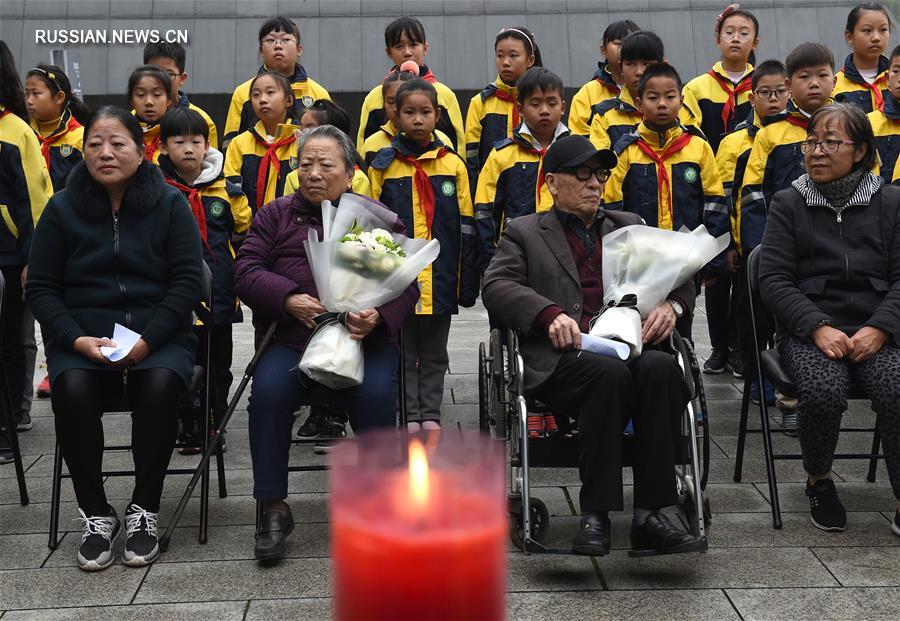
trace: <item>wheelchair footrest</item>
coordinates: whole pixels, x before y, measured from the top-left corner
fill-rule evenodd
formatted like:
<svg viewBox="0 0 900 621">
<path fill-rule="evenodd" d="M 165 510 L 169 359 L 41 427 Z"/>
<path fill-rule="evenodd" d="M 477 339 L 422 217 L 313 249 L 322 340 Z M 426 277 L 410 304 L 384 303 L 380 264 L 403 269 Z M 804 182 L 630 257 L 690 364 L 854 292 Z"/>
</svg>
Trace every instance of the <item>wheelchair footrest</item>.
<svg viewBox="0 0 900 621">
<path fill-rule="evenodd" d="M 708 550 L 708 542 L 705 536 L 698 539 L 696 544 L 686 549 L 668 552 L 661 552 L 654 550 L 630 550 L 627 555 L 632 558 L 641 558 L 657 556 L 662 556 L 676 554 L 701 553 L 706 553 Z"/>
</svg>

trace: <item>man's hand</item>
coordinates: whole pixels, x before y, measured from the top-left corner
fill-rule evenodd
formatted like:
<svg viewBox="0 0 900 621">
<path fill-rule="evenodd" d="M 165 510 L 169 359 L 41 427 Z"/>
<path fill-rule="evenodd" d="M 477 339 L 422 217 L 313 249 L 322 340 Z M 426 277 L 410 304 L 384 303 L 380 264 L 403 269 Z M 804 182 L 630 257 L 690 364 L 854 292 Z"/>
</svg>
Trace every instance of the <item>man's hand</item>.
<svg viewBox="0 0 900 621">
<path fill-rule="evenodd" d="M 676 325 L 677 318 L 673 307 L 666 301 L 652 309 L 647 318 L 642 325 L 642 340 L 644 344 L 651 344 L 656 345 L 661 343 L 667 339 Z"/>
<path fill-rule="evenodd" d="M 849 357 L 850 361 L 854 363 L 859 363 L 868 359 L 877 353 L 887 341 L 889 336 L 888 333 L 878 328 L 870 326 L 864 326 L 850 338 L 853 347 Z"/>
<path fill-rule="evenodd" d="M 827 325 L 823 325 L 816 329 L 811 333 L 811 337 L 815 345 L 831 360 L 839 360 L 852 353 L 855 347 L 855 343 L 843 332 Z"/>
<path fill-rule="evenodd" d="M 313 318 L 322 313 L 326 312 L 326 308 L 315 298 L 306 294 L 291 294 L 284 300 L 283 307 L 284 311 L 295 318 L 309 328 L 314 329 L 316 325 Z"/>
<path fill-rule="evenodd" d="M 740 259 L 736 249 L 732 249 L 727 251 L 725 256 L 726 262 L 726 267 L 727 271 L 732 273 L 736 272 L 740 265 Z"/>
<path fill-rule="evenodd" d="M 87 336 L 77 337 L 73 343 L 73 350 L 77 353 L 94 362 L 102 364 L 110 364 L 110 362 L 100 351 L 100 347 L 111 347 L 116 345 L 111 339 L 105 337 L 101 338 Z"/>
<path fill-rule="evenodd" d="M 566 351 L 574 349 L 581 349 L 581 335 L 578 323 L 573 319 L 564 313 L 561 313 L 554 318 L 548 329 L 548 334 L 552 344 L 555 348 L 562 351 Z"/>
<path fill-rule="evenodd" d="M 376 309 L 372 308 L 357 312 L 348 312 L 346 320 L 346 328 L 350 331 L 352 340 L 363 340 L 381 321 L 381 315 Z"/>
</svg>

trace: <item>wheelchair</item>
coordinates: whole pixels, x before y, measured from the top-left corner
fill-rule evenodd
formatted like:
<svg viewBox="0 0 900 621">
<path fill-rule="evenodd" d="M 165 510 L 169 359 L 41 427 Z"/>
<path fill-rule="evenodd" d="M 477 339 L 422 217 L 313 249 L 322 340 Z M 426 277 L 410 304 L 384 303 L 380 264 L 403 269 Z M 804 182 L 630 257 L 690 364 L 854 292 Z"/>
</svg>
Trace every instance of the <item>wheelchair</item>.
<svg viewBox="0 0 900 621">
<path fill-rule="evenodd" d="M 498 441 L 508 442 L 510 477 L 508 499 L 511 542 L 526 554 L 572 554 L 572 550 L 545 546 L 550 520 L 549 512 L 544 502 L 532 495 L 529 472 L 532 467 L 559 468 L 578 468 L 578 432 L 570 434 L 557 433 L 546 437 L 528 437 L 528 414 L 546 414 L 550 411 L 541 403 L 526 396 L 524 390 L 524 363 L 516 331 L 492 329 L 488 344 L 480 343 L 478 357 L 479 425 L 482 431 Z M 681 369 L 690 395 L 683 418 L 682 433 L 676 452 L 675 472 L 679 509 L 692 534 L 700 541 L 700 553 L 708 550 L 707 532 L 712 519 L 709 500 L 704 492 L 708 478 L 710 450 L 709 420 L 700 367 L 691 343 L 673 330 L 669 346 Z M 623 434 L 625 467 L 631 465 L 632 442 L 627 430 Z M 631 551 L 629 556 L 648 556 L 656 553 Z"/>
</svg>

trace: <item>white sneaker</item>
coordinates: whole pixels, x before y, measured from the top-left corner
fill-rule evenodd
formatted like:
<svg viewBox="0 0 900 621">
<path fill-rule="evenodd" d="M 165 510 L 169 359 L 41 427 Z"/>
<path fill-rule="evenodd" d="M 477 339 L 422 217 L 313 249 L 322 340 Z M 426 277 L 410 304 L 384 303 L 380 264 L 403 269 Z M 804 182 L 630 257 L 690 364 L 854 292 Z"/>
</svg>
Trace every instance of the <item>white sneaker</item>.
<svg viewBox="0 0 900 621">
<path fill-rule="evenodd" d="M 137 567 L 149 565 L 160 555 L 157 532 L 158 513 L 149 512 L 133 503 L 127 507 L 125 516 L 126 530 L 126 540 L 123 561 L 126 565 Z"/>
<path fill-rule="evenodd" d="M 81 542 L 77 555 L 77 562 L 80 569 L 87 571 L 98 571 L 108 567 L 114 562 L 114 547 L 115 541 L 121 533 L 121 523 L 115 514 L 108 516 L 88 516 L 79 508 L 80 518 L 76 518 L 83 522 L 83 530 Z"/>
</svg>

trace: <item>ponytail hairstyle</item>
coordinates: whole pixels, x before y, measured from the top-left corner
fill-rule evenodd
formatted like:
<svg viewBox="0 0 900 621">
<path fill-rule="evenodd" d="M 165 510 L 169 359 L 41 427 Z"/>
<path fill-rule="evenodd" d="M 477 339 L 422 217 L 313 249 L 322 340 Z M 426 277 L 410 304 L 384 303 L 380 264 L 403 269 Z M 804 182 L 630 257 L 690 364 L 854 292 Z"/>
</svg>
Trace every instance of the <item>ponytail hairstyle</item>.
<svg viewBox="0 0 900 621">
<path fill-rule="evenodd" d="M 29 117 L 25 101 L 23 86 L 16 68 L 13 56 L 5 41 L 0 40 L 0 103 L 7 110 L 24 120 L 28 121 Z"/>
<path fill-rule="evenodd" d="M 71 114 L 81 125 L 85 125 L 89 119 L 91 114 L 90 108 L 73 94 L 70 81 L 66 74 L 58 66 L 41 63 L 29 71 L 26 77 L 35 77 L 41 80 L 47 87 L 53 96 L 60 92 L 65 93 L 65 99 L 63 103 L 63 110 L 68 109 Z"/>
<path fill-rule="evenodd" d="M 494 45 L 495 50 L 500 41 L 510 38 L 516 39 L 522 42 L 526 51 L 530 56 L 534 56 L 534 67 L 539 67 L 543 66 L 540 49 L 537 45 L 534 34 L 528 29 L 524 27 L 516 27 L 512 28 L 504 28 L 497 33 Z"/>
<path fill-rule="evenodd" d="M 717 43 L 720 36 L 721 29 L 728 18 L 736 16 L 744 17 L 752 22 L 754 29 L 754 39 L 759 38 L 759 23 L 758 19 L 753 13 L 748 10 L 740 8 L 740 5 L 735 3 L 728 6 L 716 17 L 715 33 Z M 751 50 L 747 62 L 751 65 L 755 65 L 756 61 L 755 51 Z"/>
<path fill-rule="evenodd" d="M 845 29 L 845 33 L 852 33 L 860 19 L 863 11 L 875 11 L 883 13 L 887 19 L 890 31 L 893 29 L 893 21 L 889 12 L 884 5 L 878 2 L 863 2 L 853 7 L 848 14 Z"/>
<path fill-rule="evenodd" d="M 169 75 L 162 69 L 154 65 L 143 65 L 135 69 L 130 75 L 127 88 L 127 102 L 130 107 L 133 93 L 138 84 L 143 77 L 150 77 L 156 80 L 165 91 L 170 104 L 173 100 L 172 93 L 172 81 Z"/>
</svg>

